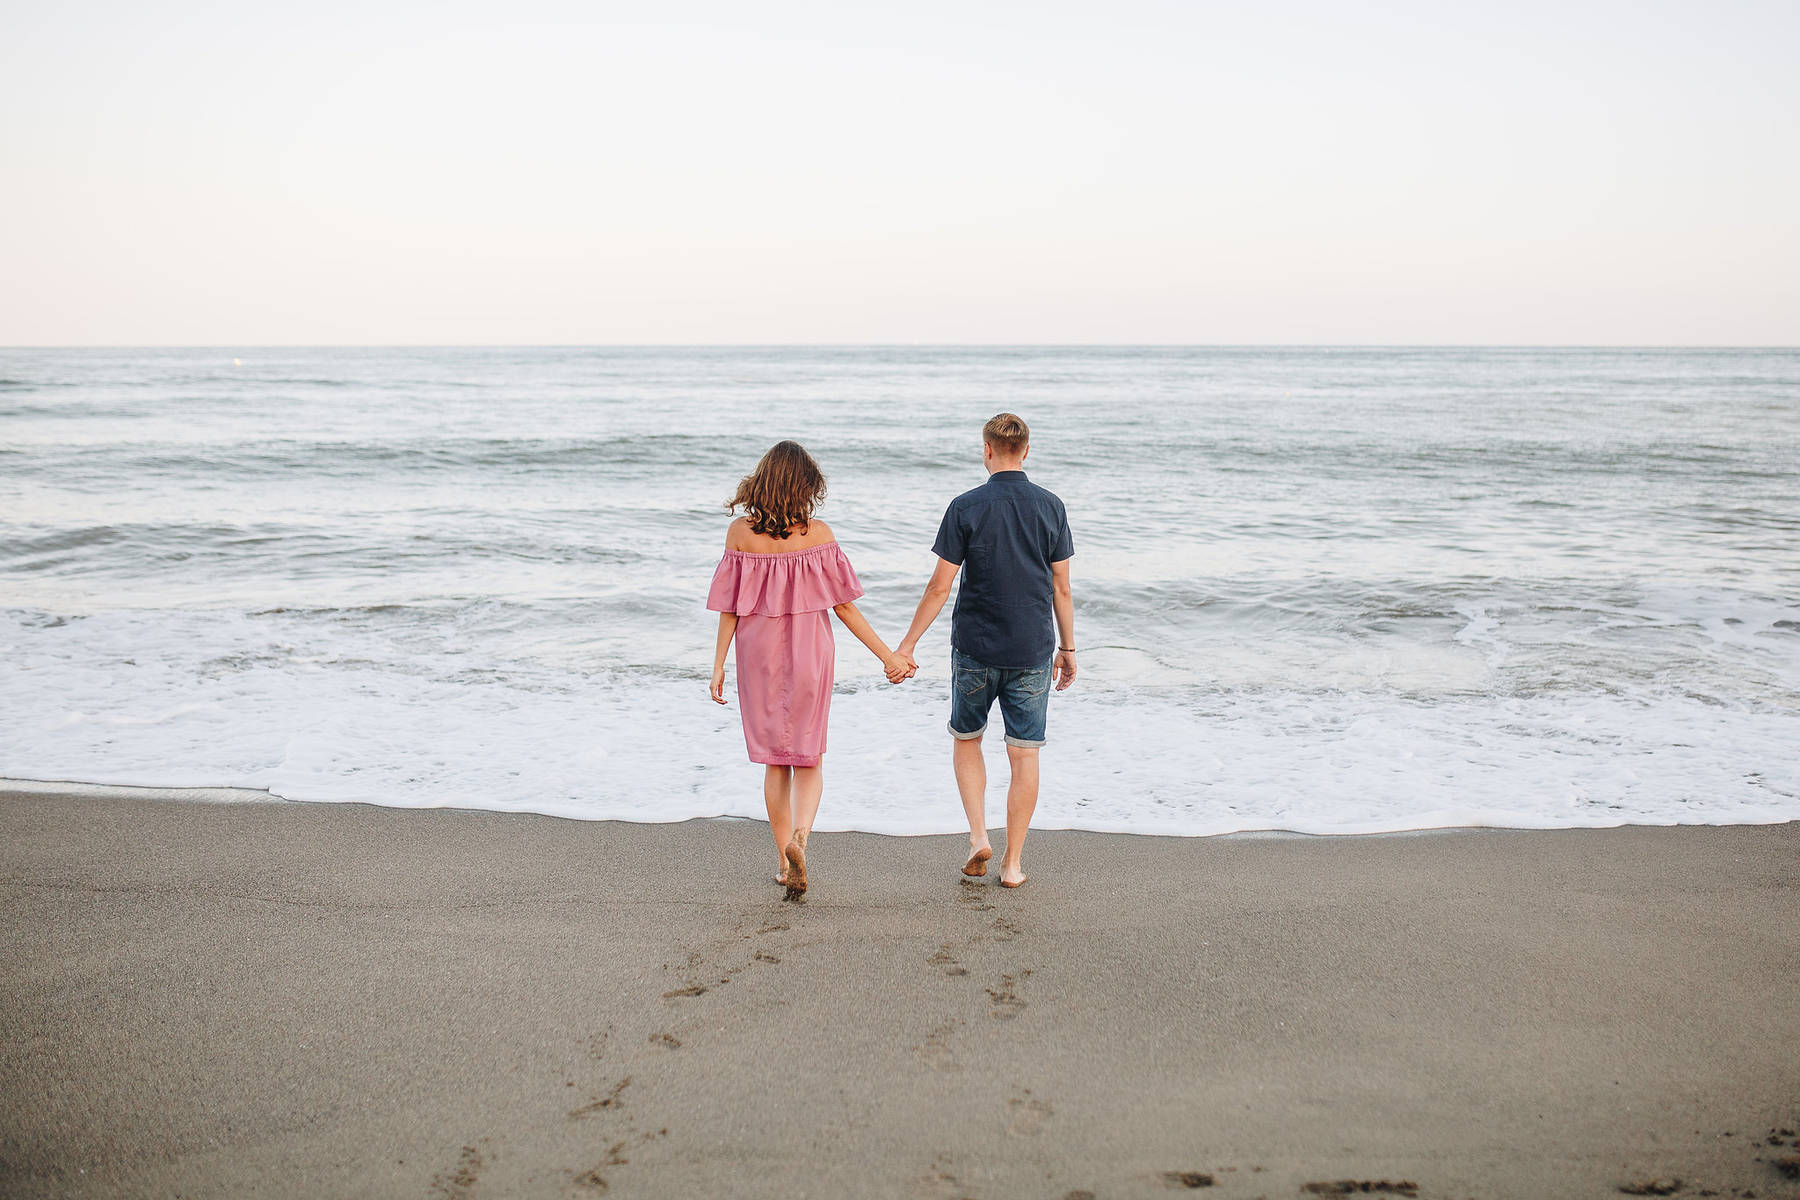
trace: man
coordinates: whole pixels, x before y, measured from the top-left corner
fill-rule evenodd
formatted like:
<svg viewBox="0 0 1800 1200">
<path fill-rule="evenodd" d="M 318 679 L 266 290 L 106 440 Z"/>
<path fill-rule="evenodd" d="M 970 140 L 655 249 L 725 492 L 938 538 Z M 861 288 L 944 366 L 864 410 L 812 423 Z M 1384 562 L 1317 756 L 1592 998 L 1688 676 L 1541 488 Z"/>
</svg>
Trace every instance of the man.
<svg viewBox="0 0 1800 1200">
<path fill-rule="evenodd" d="M 970 827 L 970 856 L 962 870 L 966 876 L 983 877 L 991 855 L 985 811 L 986 774 L 981 742 L 994 701 L 1000 704 L 1011 771 L 1000 885 L 1013 889 L 1026 881 L 1021 852 L 1039 790 L 1039 749 L 1045 742 L 1049 687 L 1064 691 L 1075 679 L 1074 614 L 1069 572 L 1073 541 L 1062 500 L 1028 480 L 1022 467 L 1029 451 L 1029 430 L 1021 417 L 1002 412 L 983 427 L 987 483 L 954 499 L 945 513 L 933 548 L 939 560 L 908 632 L 896 650 L 916 670 L 916 644 L 941 611 L 959 570 L 965 572 L 953 615 L 951 714 L 948 727 L 954 739 L 954 772 Z"/>
</svg>

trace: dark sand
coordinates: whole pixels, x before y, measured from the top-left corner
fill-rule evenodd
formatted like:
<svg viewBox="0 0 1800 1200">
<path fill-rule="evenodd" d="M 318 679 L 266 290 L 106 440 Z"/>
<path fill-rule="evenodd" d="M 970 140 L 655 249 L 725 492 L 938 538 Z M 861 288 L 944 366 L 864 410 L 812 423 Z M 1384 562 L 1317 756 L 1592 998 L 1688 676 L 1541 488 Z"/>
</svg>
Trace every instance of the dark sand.
<svg viewBox="0 0 1800 1200">
<path fill-rule="evenodd" d="M 1800 1123 L 1800 824 L 1333 838 L 1168 839 L 1044 831 L 1033 835 L 1025 889 L 961 879 L 962 840 L 820 833 L 809 850 L 812 893 L 784 904 L 765 826 L 733 820 L 632 826 L 464 811 L 190 800 L 0 791 L 0 1195 L 176 1196 L 1160 1197 L 1196 1190 L 1213 1197 L 1306 1197 L 1309 1182 L 1415 1183 L 1419 1197 L 1608 1197 L 1631 1183 L 1682 1180 L 1680 1195 L 1800 1196 L 1778 1168 Z"/>
</svg>

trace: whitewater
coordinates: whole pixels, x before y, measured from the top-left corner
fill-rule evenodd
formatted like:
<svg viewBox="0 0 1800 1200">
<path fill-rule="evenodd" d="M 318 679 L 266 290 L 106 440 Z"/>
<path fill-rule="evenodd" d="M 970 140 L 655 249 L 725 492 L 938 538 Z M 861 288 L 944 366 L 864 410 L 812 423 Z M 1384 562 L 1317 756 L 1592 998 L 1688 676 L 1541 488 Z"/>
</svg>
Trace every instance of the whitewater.
<svg viewBox="0 0 1800 1200">
<path fill-rule="evenodd" d="M 890 642 L 902 633 L 931 569 L 931 537 L 949 498 L 981 482 L 979 426 L 997 410 L 1021 412 L 1035 431 L 1029 473 L 1069 505 L 1082 676 L 1052 702 L 1038 825 L 1188 835 L 1264 829 L 1351 834 L 1468 825 L 1531 827 L 1800 820 L 1800 352 L 1784 350 L 1281 348 L 979 348 L 233 349 L 0 351 L 0 777 L 155 786 L 260 788 L 295 800 L 483 808 L 645 822 L 761 813 L 760 769 L 747 763 L 735 713 L 706 699 L 714 621 L 703 605 L 735 481 L 779 437 L 803 440 L 830 476 L 829 518 L 869 592 L 861 607 Z M 843 632 L 820 828 L 923 834 L 962 827 L 948 761 L 948 613 L 922 645 L 920 677 L 896 689 Z"/>
</svg>

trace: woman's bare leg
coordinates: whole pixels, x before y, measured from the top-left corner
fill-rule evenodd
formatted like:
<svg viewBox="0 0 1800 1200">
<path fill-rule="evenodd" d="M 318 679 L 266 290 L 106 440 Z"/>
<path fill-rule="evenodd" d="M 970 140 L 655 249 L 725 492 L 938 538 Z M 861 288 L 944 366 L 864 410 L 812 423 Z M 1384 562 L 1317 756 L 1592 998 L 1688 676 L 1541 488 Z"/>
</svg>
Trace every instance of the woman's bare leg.
<svg viewBox="0 0 1800 1200">
<path fill-rule="evenodd" d="M 813 825 L 822 795 L 822 765 L 807 767 L 791 767 L 793 783 L 792 796 L 792 822 L 793 832 L 798 835 L 803 845 Z"/>
<path fill-rule="evenodd" d="M 790 897 L 807 891 L 805 848 L 822 796 L 822 766 L 792 768 L 793 781 L 792 794 L 792 839 L 786 847 L 787 881 Z"/>
<path fill-rule="evenodd" d="M 776 882 L 786 883 L 785 847 L 794 834 L 791 802 L 792 790 L 792 767 L 768 765 L 765 769 L 765 798 L 771 830 L 776 844 L 778 866 Z"/>
</svg>

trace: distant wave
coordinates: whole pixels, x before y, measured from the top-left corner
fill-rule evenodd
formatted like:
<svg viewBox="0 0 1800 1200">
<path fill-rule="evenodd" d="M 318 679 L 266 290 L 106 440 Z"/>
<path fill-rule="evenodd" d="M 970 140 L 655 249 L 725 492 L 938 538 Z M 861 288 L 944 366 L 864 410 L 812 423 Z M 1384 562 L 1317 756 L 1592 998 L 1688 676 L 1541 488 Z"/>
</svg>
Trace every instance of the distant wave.
<svg viewBox="0 0 1800 1200">
<path fill-rule="evenodd" d="M 519 471 L 569 470 L 626 465 L 657 471 L 703 468 L 719 472 L 715 491 L 727 488 L 727 477 L 746 468 L 744 453 L 700 435 L 662 435 L 590 439 L 492 438 L 406 442 L 326 442 L 286 441 L 217 445 L 123 444 L 106 450 L 105 469 L 112 473 L 151 471 L 194 479 L 250 480 L 276 473 L 312 474 L 327 478 L 366 473 L 374 467 L 397 475 L 495 468 Z M 91 471 L 99 465 L 95 451 L 83 445 L 64 449 L 53 447 L 39 454 L 42 470 L 66 475 L 70 466 Z"/>
</svg>

